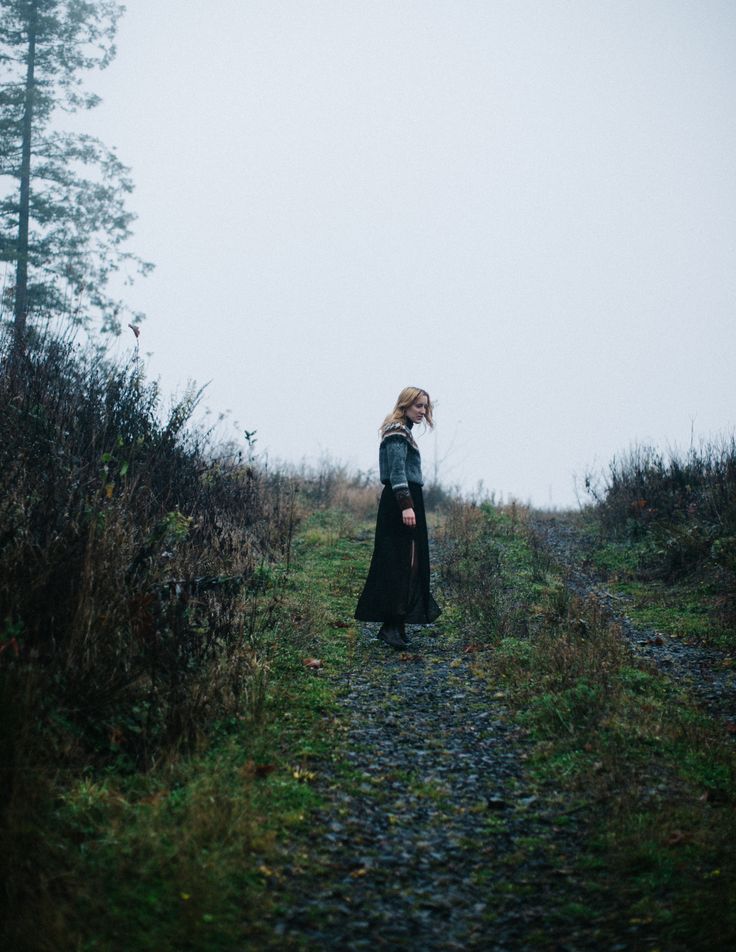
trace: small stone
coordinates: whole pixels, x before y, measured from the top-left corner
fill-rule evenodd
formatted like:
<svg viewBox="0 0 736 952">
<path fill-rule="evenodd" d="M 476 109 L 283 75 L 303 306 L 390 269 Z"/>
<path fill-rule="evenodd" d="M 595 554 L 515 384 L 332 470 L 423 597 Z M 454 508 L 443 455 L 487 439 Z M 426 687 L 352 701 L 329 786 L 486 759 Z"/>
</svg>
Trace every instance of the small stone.
<svg viewBox="0 0 736 952">
<path fill-rule="evenodd" d="M 502 810 L 507 807 L 507 803 L 503 798 L 495 796 L 493 797 L 487 798 L 486 803 L 487 808 L 491 810 Z"/>
</svg>

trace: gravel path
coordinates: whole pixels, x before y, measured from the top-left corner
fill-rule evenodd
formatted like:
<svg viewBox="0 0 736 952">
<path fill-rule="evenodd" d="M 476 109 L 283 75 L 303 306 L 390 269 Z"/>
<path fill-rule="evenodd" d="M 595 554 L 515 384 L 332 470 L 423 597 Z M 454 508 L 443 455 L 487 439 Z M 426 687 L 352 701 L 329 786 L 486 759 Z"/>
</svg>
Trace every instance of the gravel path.
<svg viewBox="0 0 736 952">
<path fill-rule="evenodd" d="M 621 627 L 623 633 L 636 655 L 647 660 L 660 671 L 684 684 L 710 714 L 736 726 L 736 672 L 724 666 L 725 654 L 719 650 L 689 645 L 664 633 L 634 626 L 626 616 L 626 598 L 612 593 L 607 589 L 605 581 L 595 576 L 586 566 L 590 553 L 580 532 L 575 525 L 574 518 L 536 514 L 531 517 L 531 529 L 542 546 L 565 571 L 569 589 L 580 597 L 593 597 Z"/>
<path fill-rule="evenodd" d="M 398 655 L 376 640 L 374 625 L 362 629 L 342 699 L 340 716 L 347 724 L 342 769 L 326 766 L 320 790 L 329 804 L 315 824 L 307 874 L 290 878 L 288 912 L 276 928 L 286 944 L 333 950 L 387 949 L 456 950 L 591 949 L 598 944 L 577 927 L 563 938 L 554 936 L 554 910 L 565 916 L 566 903 L 585 899 L 585 884 L 576 881 L 573 865 L 582 831 L 584 807 L 562 799 L 555 791 L 537 789 L 525 774 L 524 762 L 529 742 L 509 717 L 503 698 L 473 672 L 473 655 L 464 652 L 462 643 L 449 641 L 439 625 L 415 629 L 410 650 Z"/>
<path fill-rule="evenodd" d="M 274 948 L 318 950 L 483 950 L 487 952 L 627 952 L 658 947 L 656 928 L 647 917 L 633 917 L 621 898 L 620 883 L 598 868 L 593 876 L 580 856 L 591 858 L 589 838 L 595 835 L 605 803 L 585 803 L 534 779 L 526 761 L 532 744 L 507 707 L 502 691 L 492 682 L 492 654 L 483 662 L 443 628 L 443 616 L 436 625 L 411 629 L 411 647 L 398 654 L 375 639 L 377 624 L 361 627 L 348 670 L 338 675 L 323 671 L 314 676 L 339 678 L 339 711 L 329 713 L 332 731 L 338 723 L 335 758 L 314 766 L 314 783 L 325 804 L 311 822 L 311 836 L 291 842 L 273 883 L 278 912 Z M 736 719 L 733 672 L 716 668 L 723 655 L 635 627 L 626 617 L 626 603 L 591 573 L 584 540 L 572 519 L 534 514 L 530 523 L 538 542 L 565 571 L 569 589 L 581 597 L 595 598 L 618 623 L 635 653 L 668 675 L 686 683 L 709 711 L 726 719 Z"/>
</svg>

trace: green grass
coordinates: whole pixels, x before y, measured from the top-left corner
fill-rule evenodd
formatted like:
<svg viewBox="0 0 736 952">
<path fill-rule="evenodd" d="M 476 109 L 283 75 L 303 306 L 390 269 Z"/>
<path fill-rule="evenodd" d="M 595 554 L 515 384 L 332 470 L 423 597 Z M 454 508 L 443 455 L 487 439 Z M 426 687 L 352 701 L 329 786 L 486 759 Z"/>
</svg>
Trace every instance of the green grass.
<svg viewBox="0 0 736 952">
<path fill-rule="evenodd" d="M 597 569 L 603 572 L 611 579 L 622 578 L 626 579 L 634 578 L 647 551 L 647 545 L 639 541 L 612 541 L 602 542 L 598 540 L 594 556 L 594 563 Z M 593 533 L 589 531 L 589 538 L 594 538 Z"/>
<path fill-rule="evenodd" d="M 648 566 L 651 555 L 651 544 L 646 540 L 602 540 L 592 524 L 587 525 L 587 534 L 593 545 L 591 561 L 595 569 L 606 576 L 608 589 L 622 597 L 627 614 L 635 624 L 695 643 L 716 647 L 728 652 L 736 650 L 736 629 L 731 611 L 731 583 L 726 574 L 713 563 L 704 563 L 690 575 L 670 583 L 651 576 Z"/>
<path fill-rule="evenodd" d="M 536 550 L 519 522 L 500 511 L 452 519 L 452 529 L 465 535 L 451 544 L 462 548 L 465 566 L 492 574 L 495 591 L 504 593 L 492 630 L 485 633 L 494 650 L 477 654 L 475 668 L 493 693 L 502 692 L 536 742 L 527 763 L 545 797 L 553 791 L 565 802 L 582 807 L 576 818 L 587 830 L 573 866 L 586 898 L 557 905 L 550 915 L 557 933 L 571 935 L 586 918 L 596 923 L 603 946 L 631 930 L 632 937 L 657 936 L 640 947 L 715 950 L 736 943 L 736 863 L 731 846 L 736 839 L 736 758 L 726 729 L 697 710 L 684 686 L 636 665 L 615 628 L 608 624 L 594 605 L 568 595 L 549 560 Z M 701 633 L 702 604 L 686 586 L 666 589 L 627 580 L 617 589 L 631 595 L 631 585 L 639 585 L 640 600 L 630 602 L 632 620 L 641 624 L 646 606 L 648 623 L 661 630 Z M 472 625 L 481 613 L 472 602 L 480 589 L 471 584 L 454 586 L 456 609 L 450 624 Z M 638 564 L 630 551 L 608 547 L 608 566 L 624 576 Z M 650 603 L 642 605 L 644 590 Z"/>
<path fill-rule="evenodd" d="M 689 643 L 702 644 L 730 651 L 736 648 L 736 632 L 719 620 L 717 611 L 719 592 L 715 585 L 695 582 L 669 585 L 656 581 L 632 581 L 609 582 L 609 588 L 615 593 L 624 596 L 626 613 L 636 625 L 680 638 Z"/>
<path fill-rule="evenodd" d="M 261 630 L 259 650 L 268 669 L 264 693 L 248 715 L 220 724 L 195 755 L 171 760 L 144 775 L 115 768 L 56 783 L 35 809 L 44 840 L 32 855 L 45 871 L 34 914 L 14 948 L 100 950 L 215 950 L 284 948 L 272 925 L 290 904 L 291 876 L 303 884 L 327 875 L 310 844 L 323 784 L 380 799 L 386 795 L 382 783 L 373 783 L 344 757 L 347 728 L 338 704 L 342 674 L 358 662 L 352 610 L 371 555 L 371 531 L 345 514 L 322 512 L 308 519 L 295 541 L 290 574 L 274 565 L 268 583 L 278 595 L 271 622 Z M 531 853 L 546 869 L 566 868 L 565 877 L 554 880 L 550 930 L 571 937 L 593 921 L 603 948 L 623 936 L 647 949 L 719 949 L 726 937 L 736 937 L 734 781 L 736 761 L 726 732 L 693 707 L 683 687 L 638 666 L 595 607 L 569 595 L 554 569 L 529 543 L 521 515 L 476 506 L 471 513 L 447 517 L 445 543 L 450 542 L 443 628 L 474 648 L 467 658 L 492 697 L 500 693 L 533 742 L 525 755 L 527 780 L 540 796 L 523 809 L 532 822 L 539 808 L 557 807 L 554 826 L 584 831 L 577 855 L 558 857 L 552 837 L 530 830 L 506 855 L 509 894 L 531 895 L 529 885 L 514 882 L 514 869 Z M 443 785 L 403 775 L 408 787 L 447 813 L 453 809 Z M 507 835 L 507 817 L 486 818 L 487 843 Z M 487 914 L 490 935 L 497 905 L 490 896 Z M 545 935 L 527 937 L 529 948 L 544 947 Z M 320 667 L 306 667 L 305 659 L 318 659 Z M 490 596 L 493 605 L 473 604 Z"/>
<path fill-rule="evenodd" d="M 275 885 L 285 842 L 301 843 L 301 860 L 310 859 L 303 846 L 319 797 L 315 790 L 317 764 L 329 764 L 343 728 L 336 715 L 338 681 L 329 675 L 345 666 L 356 633 L 351 621 L 356 588 L 370 556 L 369 543 L 354 540 L 358 529 L 347 514 L 319 513 L 307 521 L 295 544 L 290 574 L 278 565 L 269 569 L 269 587 L 277 592 L 277 608 L 261 631 L 259 651 L 267 667 L 266 691 L 248 715 L 219 724 L 195 755 L 172 760 L 145 774 L 113 768 L 54 783 L 44 802 L 37 805 L 33 820 L 44 832 L 34 858 L 47 871 L 24 921 L 10 924 L 15 949 L 144 950 L 221 950 L 279 947 L 269 924 L 275 913 Z M 322 667 L 306 667 L 305 659 L 318 659 Z"/>
</svg>

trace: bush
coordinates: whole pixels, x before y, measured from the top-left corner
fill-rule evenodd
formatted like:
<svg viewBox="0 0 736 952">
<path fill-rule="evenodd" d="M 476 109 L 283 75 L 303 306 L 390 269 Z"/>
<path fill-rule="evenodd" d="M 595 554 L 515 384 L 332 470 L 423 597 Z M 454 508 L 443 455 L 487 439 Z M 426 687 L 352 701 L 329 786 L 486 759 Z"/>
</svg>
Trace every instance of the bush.
<svg viewBox="0 0 736 952">
<path fill-rule="evenodd" d="M 139 766 L 149 764 L 171 747 L 191 743 L 211 719 L 240 708 L 261 665 L 253 606 L 264 598 L 257 571 L 264 561 L 287 546 L 293 522 L 295 485 L 291 480 L 269 476 L 234 456 L 218 456 L 207 433 L 188 425 L 200 394 L 190 390 L 164 414 L 157 385 L 145 382 L 138 360 L 120 366 L 64 341 L 49 337 L 21 357 L 2 347 L 2 402 L 7 409 L 0 422 L 0 461 L 6 485 L 0 508 L 0 695 L 4 710 L 24 711 L 64 761 L 126 757 Z M 3 752 L 13 761 L 16 739 L 2 730 Z"/>
<path fill-rule="evenodd" d="M 503 607 L 502 552 L 494 537 L 492 517 L 486 508 L 457 499 L 448 507 L 439 538 L 442 582 L 452 594 L 461 611 L 463 628 L 469 642 L 489 643 L 502 636 Z"/>
<path fill-rule="evenodd" d="M 705 444 L 683 455 L 673 451 L 666 457 L 650 447 L 638 446 L 612 461 L 606 474 L 599 481 L 590 475 L 586 478 L 586 487 L 596 506 L 596 512 L 604 532 L 609 538 L 644 541 L 644 566 L 650 574 L 674 581 L 708 564 L 715 565 L 730 573 L 736 569 L 732 541 L 736 535 L 736 436 L 718 443 Z"/>
<path fill-rule="evenodd" d="M 269 562 L 287 560 L 297 508 L 298 481 L 266 470 L 229 447 L 217 447 L 209 434 L 189 422 L 201 394 L 192 388 L 165 413 L 158 386 L 146 382 L 138 358 L 121 365 L 64 340 L 48 336 L 20 354 L 0 339 L 0 395 L 5 412 L 0 418 L 0 467 L 5 481 L 0 506 L 0 759 L 4 767 L 0 812 L 0 873 L 4 883 L 1 920 L 48 893 L 50 909 L 61 886 L 43 875 L 50 849 L 43 832 L 65 789 L 89 768 L 145 769 L 194 746 L 213 724 L 243 713 L 257 713 L 263 700 L 269 647 L 277 633 L 280 589 Z"/>
</svg>

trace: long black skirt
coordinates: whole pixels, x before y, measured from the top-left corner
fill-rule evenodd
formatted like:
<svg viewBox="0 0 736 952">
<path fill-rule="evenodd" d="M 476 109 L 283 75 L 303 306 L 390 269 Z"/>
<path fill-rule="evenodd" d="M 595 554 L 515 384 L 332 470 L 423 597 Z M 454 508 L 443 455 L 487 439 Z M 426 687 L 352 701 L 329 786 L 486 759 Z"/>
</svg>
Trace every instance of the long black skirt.
<svg viewBox="0 0 736 952">
<path fill-rule="evenodd" d="M 421 485 L 410 483 L 409 487 L 414 505 L 416 527 L 408 527 L 403 524 L 402 511 L 390 486 L 385 486 L 379 502 L 373 555 L 367 579 L 355 612 L 356 620 L 378 622 L 403 621 L 412 624 L 425 624 L 434 621 L 440 615 L 440 609 L 430 593 L 430 570 L 427 528 Z"/>
</svg>

